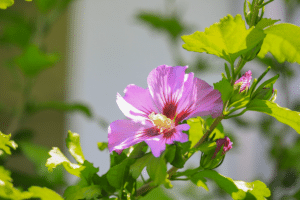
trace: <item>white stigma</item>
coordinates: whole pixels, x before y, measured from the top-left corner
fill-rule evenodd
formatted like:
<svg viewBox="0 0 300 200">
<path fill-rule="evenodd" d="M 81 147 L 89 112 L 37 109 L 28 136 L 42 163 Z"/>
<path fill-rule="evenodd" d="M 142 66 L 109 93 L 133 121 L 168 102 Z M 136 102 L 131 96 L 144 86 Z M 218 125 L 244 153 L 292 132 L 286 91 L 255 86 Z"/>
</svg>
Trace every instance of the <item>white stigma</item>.
<svg viewBox="0 0 300 200">
<path fill-rule="evenodd" d="M 160 131 L 160 133 L 163 133 L 164 130 L 170 129 L 173 125 L 172 120 L 166 117 L 165 115 L 161 114 L 156 114 L 153 112 L 148 116 L 149 118 L 152 122 Z"/>
</svg>

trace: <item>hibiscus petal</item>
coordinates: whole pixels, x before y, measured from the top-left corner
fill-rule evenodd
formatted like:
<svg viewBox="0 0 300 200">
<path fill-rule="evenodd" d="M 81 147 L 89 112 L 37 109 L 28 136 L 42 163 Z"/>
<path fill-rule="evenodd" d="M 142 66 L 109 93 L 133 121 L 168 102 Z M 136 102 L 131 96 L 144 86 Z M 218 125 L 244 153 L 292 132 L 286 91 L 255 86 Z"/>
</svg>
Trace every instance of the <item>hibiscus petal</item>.
<svg viewBox="0 0 300 200">
<path fill-rule="evenodd" d="M 148 119 L 149 118 L 145 116 L 145 113 L 136 108 L 125 100 L 118 92 L 117 95 L 117 99 L 116 101 L 120 109 L 126 117 L 127 117 L 135 121 L 144 121 Z"/>
<path fill-rule="evenodd" d="M 153 126 L 150 122 L 146 122 L 146 124 L 143 124 L 139 122 L 135 122 L 131 120 L 118 120 L 111 123 L 108 129 L 108 147 L 110 152 L 115 151 L 118 153 L 120 153 L 125 149 L 133 145 L 143 141 L 149 137 L 146 133 L 145 135 L 147 129 L 152 127 Z"/>
<path fill-rule="evenodd" d="M 124 98 L 126 102 L 127 102 L 143 113 L 144 118 L 145 117 L 147 117 L 153 112 L 158 113 L 158 111 L 153 102 L 152 98 L 150 94 L 149 89 L 145 89 L 140 87 L 133 84 L 131 84 L 126 87 L 124 91 L 125 94 L 123 98 Z"/>
<path fill-rule="evenodd" d="M 174 133 L 174 137 L 171 139 L 173 139 L 172 143 L 170 143 L 166 142 L 169 144 L 173 144 L 173 141 L 177 141 L 183 143 L 188 141 L 188 136 L 187 134 L 182 132 L 183 131 L 188 131 L 190 128 L 191 127 L 187 124 L 180 124 L 182 125 L 177 125 L 176 128 L 176 132 Z"/>
<path fill-rule="evenodd" d="M 163 135 L 161 134 L 146 140 L 144 141 L 147 143 L 151 150 L 153 155 L 156 157 L 159 157 L 161 154 L 166 148 L 166 146 L 164 140 Z"/>
<path fill-rule="evenodd" d="M 169 118 L 174 118 L 176 113 L 177 103 L 182 96 L 182 92 L 184 83 L 185 71 L 187 68 L 187 66 L 184 67 L 180 66 L 174 67 L 163 65 L 158 67 L 151 71 L 147 79 L 150 93 L 160 113 L 165 115 Z"/>
<path fill-rule="evenodd" d="M 223 107 L 223 103 L 222 101 L 220 92 L 218 90 L 214 90 L 213 87 L 204 81 L 198 78 L 194 78 L 191 85 L 191 77 L 186 77 L 187 81 L 185 82 L 185 86 L 182 99 L 179 103 L 178 110 L 178 118 L 176 118 L 176 121 L 182 121 L 189 118 L 199 116 L 211 115 L 212 117 L 216 117 L 222 114 Z"/>
</svg>

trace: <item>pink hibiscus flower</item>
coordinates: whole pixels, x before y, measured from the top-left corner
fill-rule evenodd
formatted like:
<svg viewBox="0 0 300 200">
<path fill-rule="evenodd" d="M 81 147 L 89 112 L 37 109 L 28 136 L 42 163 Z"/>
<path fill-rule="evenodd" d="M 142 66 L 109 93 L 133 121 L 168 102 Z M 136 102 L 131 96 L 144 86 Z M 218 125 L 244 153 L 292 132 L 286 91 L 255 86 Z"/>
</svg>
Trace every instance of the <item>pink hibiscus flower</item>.
<svg viewBox="0 0 300 200">
<path fill-rule="evenodd" d="M 145 89 L 134 85 L 129 85 L 124 89 L 124 97 L 117 93 L 117 104 L 121 110 L 128 119 L 115 121 L 111 123 L 108 129 L 108 147 L 110 152 L 115 151 L 120 154 L 124 149 L 143 141 L 147 143 L 155 157 L 159 157 L 161 153 L 165 150 L 167 144 L 173 144 L 175 140 L 183 143 L 188 141 L 188 135 L 182 132 L 189 130 L 189 124 L 178 124 L 181 122 L 192 117 L 209 115 L 216 117 L 222 114 L 223 104 L 220 93 L 207 83 L 201 79 L 195 78 L 193 73 L 185 74 L 186 67 L 179 66 L 175 67 L 163 65 L 151 71 L 147 79 L 149 88 Z"/>
</svg>

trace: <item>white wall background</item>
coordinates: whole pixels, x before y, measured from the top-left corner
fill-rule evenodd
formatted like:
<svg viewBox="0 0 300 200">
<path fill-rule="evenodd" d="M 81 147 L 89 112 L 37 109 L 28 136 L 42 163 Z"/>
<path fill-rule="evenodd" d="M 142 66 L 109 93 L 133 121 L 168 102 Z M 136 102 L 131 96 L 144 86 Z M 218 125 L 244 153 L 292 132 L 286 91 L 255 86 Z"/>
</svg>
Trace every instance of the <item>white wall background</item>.
<svg viewBox="0 0 300 200">
<path fill-rule="evenodd" d="M 70 35 L 71 39 L 70 48 L 71 57 L 68 77 L 70 94 L 69 101 L 83 101 L 90 105 L 95 115 L 104 117 L 110 123 L 115 120 L 124 118 L 115 101 L 117 92 L 122 93 L 126 86 L 133 83 L 142 87 L 147 88 L 147 77 L 150 71 L 156 67 L 163 64 L 174 65 L 166 38 L 149 30 L 146 26 L 140 25 L 134 17 L 139 10 L 157 10 L 163 12 L 166 8 L 165 1 L 159 0 L 148 1 L 132 0 L 125 0 L 121 1 L 113 0 L 106 1 L 102 0 L 80 0 L 73 5 L 70 20 Z M 264 151 L 264 147 L 267 143 L 258 135 L 258 131 L 254 130 L 248 133 L 241 133 L 238 137 L 240 146 L 238 151 L 228 153 L 224 162 L 219 171 L 223 174 L 239 180 L 252 181 L 258 175 L 268 178 L 272 173 L 272 165 L 268 164 Z M 183 9 L 183 19 L 197 27 L 201 31 L 229 13 L 234 15 L 243 13 L 243 1 L 233 0 L 222 1 L 218 0 L 203 1 L 195 0 L 185 1 L 176 1 L 176 5 Z M 80 134 L 83 150 L 87 160 L 93 162 L 96 167 L 100 167 L 100 174 L 105 174 L 109 167 L 109 152 L 100 152 L 97 148 L 97 142 L 107 141 L 107 130 L 103 130 L 95 121 L 90 121 L 80 115 L 73 115 L 67 119 L 67 128 Z M 223 71 L 223 62 L 213 56 L 206 55 L 216 67 L 215 74 L 198 74 L 198 77 L 211 84 L 219 80 Z M 277 19 L 283 19 L 285 12 L 280 1 L 276 1 L 267 7 L 265 16 Z M 199 163 L 200 154 L 191 159 L 191 163 Z M 186 58 L 190 58 L 195 54 L 182 50 Z M 236 128 L 224 121 L 225 128 Z M 250 114 L 248 118 L 255 120 L 254 116 Z"/>
</svg>

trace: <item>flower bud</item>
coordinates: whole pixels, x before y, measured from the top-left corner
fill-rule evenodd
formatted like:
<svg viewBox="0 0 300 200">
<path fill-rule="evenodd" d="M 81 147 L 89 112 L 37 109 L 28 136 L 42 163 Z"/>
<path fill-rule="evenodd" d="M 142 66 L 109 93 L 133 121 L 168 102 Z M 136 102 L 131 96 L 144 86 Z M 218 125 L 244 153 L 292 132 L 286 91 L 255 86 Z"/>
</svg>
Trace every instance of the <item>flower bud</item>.
<svg viewBox="0 0 300 200">
<path fill-rule="evenodd" d="M 214 152 L 212 151 L 207 154 L 202 154 L 200 162 L 200 166 L 204 168 L 205 169 L 213 169 L 219 166 L 222 162 L 224 158 L 226 152 L 230 150 L 232 148 L 232 144 L 234 144 L 230 141 L 229 137 L 225 136 L 226 137 L 222 139 L 218 139 L 216 142 L 217 146 Z"/>
<path fill-rule="evenodd" d="M 235 89 L 239 88 L 239 91 L 240 93 L 246 90 L 247 91 L 250 86 L 250 83 L 252 79 L 252 73 L 250 69 L 249 71 L 247 71 L 244 75 L 243 73 L 242 77 L 235 81 L 234 86 Z"/>
</svg>

